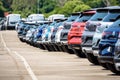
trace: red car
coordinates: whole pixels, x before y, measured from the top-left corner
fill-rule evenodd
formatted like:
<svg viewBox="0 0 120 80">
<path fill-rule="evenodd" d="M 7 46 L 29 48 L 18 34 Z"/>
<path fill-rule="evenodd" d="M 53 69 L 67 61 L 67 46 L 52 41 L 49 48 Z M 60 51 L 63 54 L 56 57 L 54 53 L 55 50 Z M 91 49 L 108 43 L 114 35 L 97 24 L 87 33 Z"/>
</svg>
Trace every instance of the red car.
<svg viewBox="0 0 120 80">
<path fill-rule="evenodd" d="M 73 22 L 70 30 L 68 34 L 68 47 L 69 49 L 73 49 L 75 52 L 77 56 L 81 57 L 85 57 L 85 55 L 86 54 L 82 53 L 81 49 L 82 50 L 80 45 L 82 42 L 82 41 L 81 37 L 84 30 L 85 24 L 86 26 L 86 21 L 87 21 L 97 12 L 94 10 L 89 10 L 82 12 L 81 16 L 77 19 L 76 20 L 74 23 Z"/>
</svg>

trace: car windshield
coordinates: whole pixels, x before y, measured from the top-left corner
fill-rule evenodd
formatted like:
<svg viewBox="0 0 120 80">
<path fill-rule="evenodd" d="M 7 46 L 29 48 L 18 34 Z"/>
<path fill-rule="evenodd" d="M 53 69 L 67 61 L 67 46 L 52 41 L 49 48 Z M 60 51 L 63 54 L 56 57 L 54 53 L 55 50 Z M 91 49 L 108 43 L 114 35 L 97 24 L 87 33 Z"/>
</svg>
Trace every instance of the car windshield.
<svg viewBox="0 0 120 80">
<path fill-rule="evenodd" d="M 103 22 L 114 22 L 114 21 L 120 14 L 120 13 L 116 13 L 118 12 L 114 13 L 109 13 L 103 20 Z M 113 20 L 112 21 L 112 19 L 113 19 Z"/>
<path fill-rule="evenodd" d="M 100 21 L 108 14 L 108 11 L 100 11 L 102 12 L 98 12 L 94 15 L 92 16 L 94 17 L 91 17 L 90 21 Z M 99 20 L 100 18 L 101 20 Z"/>
<path fill-rule="evenodd" d="M 76 19 L 75 22 L 84 22 L 90 19 L 92 15 L 93 14 L 84 14 L 83 16 Z"/>
</svg>

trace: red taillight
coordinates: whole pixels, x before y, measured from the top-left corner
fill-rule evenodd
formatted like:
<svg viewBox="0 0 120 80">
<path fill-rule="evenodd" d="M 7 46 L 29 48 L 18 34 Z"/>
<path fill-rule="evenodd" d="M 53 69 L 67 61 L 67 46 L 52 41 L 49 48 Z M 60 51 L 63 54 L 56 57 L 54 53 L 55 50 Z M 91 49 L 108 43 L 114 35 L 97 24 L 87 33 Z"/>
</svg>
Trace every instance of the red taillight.
<svg viewBox="0 0 120 80">
<path fill-rule="evenodd" d="M 77 27 L 77 25 L 72 25 L 72 27 Z"/>
<path fill-rule="evenodd" d="M 108 34 L 112 34 L 112 32 L 104 32 L 103 31 L 102 36 L 104 36 Z"/>
<path fill-rule="evenodd" d="M 59 26 L 58 30 L 62 30 L 63 28 L 63 26 Z"/>
<path fill-rule="evenodd" d="M 91 22 L 86 22 L 86 25 L 89 25 L 90 23 Z"/>
<path fill-rule="evenodd" d="M 97 26 L 100 26 L 101 24 L 102 23 L 97 23 Z"/>
</svg>

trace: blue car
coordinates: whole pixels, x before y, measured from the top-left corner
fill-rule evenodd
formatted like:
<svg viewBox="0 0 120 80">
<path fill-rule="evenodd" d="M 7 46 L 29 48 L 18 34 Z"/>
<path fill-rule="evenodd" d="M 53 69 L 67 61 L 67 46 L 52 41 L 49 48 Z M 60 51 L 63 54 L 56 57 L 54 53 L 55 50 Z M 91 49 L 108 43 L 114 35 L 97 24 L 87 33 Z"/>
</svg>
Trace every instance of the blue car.
<svg viewBox="0 0 120 80">
<path fill-rule="evenodd" d="M 42 49 L 45 49 L 43 45 L 42 44 L 42 36 L 46 27 L 48 26 L 49 22 L 50 21 L 46 21 L 40 26 L 39 26 L 35 33 L 34 38 L 34 43 L 39 47 Z"/>
<path fill-rule="evenodd" d="M 120 28 L 120 19 L 115 22 L 105 30 L 104 30 L 101 41 L 100 40 L 99 47 L 99 53 L 98 60 L 100 64 L 104 64 L 103 67 L 108 66 L 106 67 L 115 73 L 118 73 L 114 70 L 117 70 L 115 68 L 114 61 L 114 57 L 117 55 L 113 52 L 115 52 L 115 48 L 116 42 L 117 42 L 119 38 Z"/>
</svg>

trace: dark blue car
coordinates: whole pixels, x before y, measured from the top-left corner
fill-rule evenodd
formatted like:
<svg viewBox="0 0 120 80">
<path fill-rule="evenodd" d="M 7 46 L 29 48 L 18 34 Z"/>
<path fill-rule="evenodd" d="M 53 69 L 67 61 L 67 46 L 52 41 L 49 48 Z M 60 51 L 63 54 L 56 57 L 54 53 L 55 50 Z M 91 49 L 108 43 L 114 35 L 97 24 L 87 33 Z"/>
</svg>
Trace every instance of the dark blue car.
<svg viewBox="0 0 120 80">
<path fill-rule="evenodd" d="M 114 51 L 115 53 L 115 48 L 116 42 L 117 42 L 119 38 L 120 28 L 120 19 L 118 20 L 111 25 L 110 27 L 105 30 L 104 30 L 101 41 L 100 40 L 99 47 L 99 54 L 98 59 L 101 64 L 104 64 L 104 67 L 106 64 L 107 68 L 109 68 L 112 72 L 117 73 L 118 73 L 115 68 L 114 61 L 115 54 Z"/>
</svg>

